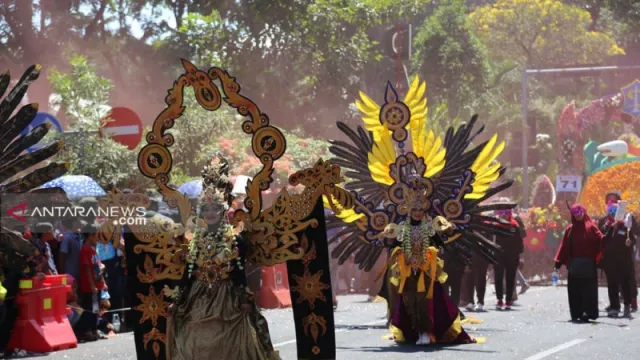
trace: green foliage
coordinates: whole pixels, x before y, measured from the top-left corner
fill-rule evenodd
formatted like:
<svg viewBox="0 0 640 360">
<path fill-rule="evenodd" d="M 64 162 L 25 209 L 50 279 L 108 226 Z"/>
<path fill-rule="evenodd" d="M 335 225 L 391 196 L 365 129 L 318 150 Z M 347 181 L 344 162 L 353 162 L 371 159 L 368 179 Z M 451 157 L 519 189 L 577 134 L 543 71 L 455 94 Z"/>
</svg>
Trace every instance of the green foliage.
<svg viewBox="0 0 640 360">
<path fill-rule="evenodd" d="M 322 139 L 340 137 L 334 122 L 340 119 L 352 124 L 360 120 L 352 105 L 360 89 L 379 99 L 386 80 L 393 80 L 395 64 L 381 53 L 381 35 L 388 26 L 401 22 L 415 25 L 413 70 L 427 80 L 431 123 L 438 133 L 477 112 L 490 132 L 508 133 L 521 128 L 520 75 L 521 68 L 605 62 L 609 55 L 620 54 L 622 45 L 631 55 L 640 49 L 640 2 L 624 0 L 427 0 L 405 1 L 383 0 L 275 0 L 271 1 L 129 0 L 109 1 L 75 0 L 71 1 L 16 1 L 0 10 L 0 56 L 16 72 L 35 62 L 49 69 L 55 64 L 66 73 L 50 72 L 53 87 L 34 85 L 29 92 L 30 101 L 39 102 L 43 111 L 53 89 L 68 118 L 74 122 L 73 129 L 94 131 L 109 99 L 121 105 L 131 107 L 146 119 L 155 117 L 161 108 L 165 90 L 182 70 L 178 57 L 189 59 L 202 69 L 214 65 L 227 69 L 243 87 L 243 93 L 255 101 L 277 126 L 293 131 L 297 128 Z M 250 155 L 250 137 L 240 130 L 240 121 L 232 110 L 224 108 L 212 113 L 198 108 L 189 90 L 185 98 L 187 109 L 171 131 L 176 140 L 172 183 L 179 184 L 199 175 L 200 168 L 210 154 L 224 147 L 238 169 L 250 175 L 262 166 Z M 561 109 L 571 99 L 581 103 L 596 97 L 593 79 L 529 79 L 529 108 L 543 115 L 537 131 L 551 137 L 543 144 L 536 144 L 550 159 L 548 146 L 555 143 L 555 125 Z M 109 167 L 106 163 L 119 162 L 117 145 L 85 132 L 68 138 L 65 156 L 71 160 L 75 171 L 88 171 L 106 178 L 105 183 L 138 184 L 142 179 L 130 176 L 136 161 L 121 162 L 132 166 Z M 291 157 L 280 160 L 277 177 L 308 166 L 326 151 L 322 140 L 307 140 L 300 133 L 286 133 Z M 93 166 L 78 161 L 84 151 L 86 160 L 93 153 L 106 152 Z M 68 53 L 82 53 L 89 61 L 78 61 L 66 70 Z M 536 171 L 553 173 L 555 164 L 535 164 Z M 106 174 L 100 175 L 96 167 L 102 160 Z M 604 137 L 612 127 L 596 130 Z M 143 33 L 134 35 L 134 20 Z M 521 176 L 522 168 L 513 171 Z"/>
<path fill-rule="evenodd" d="M 449 111 L 448 103 L 445 101 L 440 104 L 435 106 L 431 106 L 429 110 L 428 127 L 433 130 L 435 134 L 443 136 L 450 127 L 458 128 L 464 121 L 459 117 L 452 116 Z"/>
<path fill-rule="evenodd" d="M 422 74 L 428 85 L 428 93 L 430 100 L 440 102 L 445 100 L 457 107 L 470 102 L 476 94 L 481 93 L 486 89 L 489 78 L 489 65 L 487 61 L 486 49 L 473 33 L 467 19 L 466 8 L 463 0 L 448 0 L 441 3 L 434 13 L 428 17 L 419 29 L 415 39 L 415 53 L 413 61 L 417 70 Z"/>
<path fill-rule="evenodd" d="M 601 63 L 607 56 L 625 53 L 609 34 L 588 30 L 592 20 L 590 13 L 576 6 L 564 4 L 559 0 L 500 0 L 493 4 L 476 9 L 470 16 L 477 33 L 487 47 L 491 58 L 497 61 L 515 61 L 522 67 L 538 67 Z"/>
<path fill-rule="evenodd" d="M 201 170 L 206 162 L 213 154 L 219 138 L 230 137 L 249 137 L 240 130 L 240 121 L 236 120 L 232 110 L 223 103 L 220 109 L 212 112 L 204 109 L 197 103 L 192 88 L 186 88 L 184 95 L 183 103 L 186 108 L 182 116 L 176 120 L 171 132 L 175 140 L 175 144 L 171 148 L 175 168 L 181 169 L 186 176 L 199 176 Z M 175 177 L 172 172 L 171 182 L 178 185 L 182 184 Z"/>
<path fill-rule="evenodd" d="M 112 185 L 117 185 L 139 174 L 137 167 L 137 151 L 131 150 L 107 137 L 101 139 L 97 133 L 100 127 L 101 120 L 108 113 L 109 95 L 112 88 L 110 81 L 97 75 L 93 66 L 83 56 L 75 56 L 71 59 L 70 66 L 71 70 L 66 73 L 53 71 L 49 78 L 52 86 L 59 96 L 54 103 L 64 108 L 64 114 L 70 122 L 69 129 L 71 133 L 64 134 L 64 148 L 59 156 L 60 160 L 70 161 L 71 165 L 69 174 L 80 174 L 89 176 L 105 187 Z"/>
</svg>

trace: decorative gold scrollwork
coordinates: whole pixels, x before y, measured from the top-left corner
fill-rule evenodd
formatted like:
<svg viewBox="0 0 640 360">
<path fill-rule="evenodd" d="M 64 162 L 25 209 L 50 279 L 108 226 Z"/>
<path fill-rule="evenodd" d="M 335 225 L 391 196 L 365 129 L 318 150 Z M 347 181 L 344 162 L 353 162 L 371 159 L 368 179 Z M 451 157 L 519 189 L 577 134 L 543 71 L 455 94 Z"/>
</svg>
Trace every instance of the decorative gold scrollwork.
<svg viewBox="0 0 640 360">
<path fill-rule="evenodd" d="M 196 99 L 205 110 L 215 111 L 220 107 L 223 100 L 245 118 L 241 129 L 252 136 L 252 150 L 263 166 L 247 185 L 246 212 L 236 212 L 235 220 L 243 222 L 242 227 L 250 244 L 249 261 L 265 265 L 281 263 L 289 259 L 300 259 L 304 254 L 296 234 L 311 226 L 317 226 L 317 220 L 308 219 L 318 199 L 323 195 L 333 195 L 333 199 L 343 206 L 350 208 L 355 203 L 352 195 L 337 186 L 341 181 L 340 168 L 320 160 L 311 168 L 299 171 L 289 178 L 290 185 L 304 185 L 302 193 L 293 195 L 282 189 L 270 209 L 263 209 L 261 193 L 271 186 L 274 162 L 281 158 L 286 150 L 286 140 L 280 130 L 270 124 L 269 118 L 254 102 L 240 94 L 241 86 L 222 68 L 212 67 L 206 72 L 198 69 L 188 61 L 181 60 L 185 71 L 175 82 L 165 99 L 167 106 L 157 117 L 150 132 L 145 136 L 148 144 L 141 149 L 138 159 L 138 166 L 144 175 L 154 180 L 165 201 L 171 206 L 179 208 L 182 224 L 186 224 L 192 215 L 188 197 L 169 187 L 170 176 L 173 160 L 169 149 L 174 143 L 174 137 L 167 132 L 185 110 L 183 99 L 185 86 L 193 87 Z M 170 236 L 151 235 L 141 230 L 141 244 L 134 250 L 155 255 L 153 268 L 139 269 L 139 279 L 146 281 L 173 278 L 183 273 L 177 268 L 183 265 L 178 261 L 173 261 L 182 244 L 171 243 Z"/>
<path fill-rule="evenodd" d="M 245 118 L 241 129 L 252 136 L 252 151 L 264 167 L 247 184 L 246 212 L 239 209 L 233 216 L 236 228 L 243 229 L 246 239 L 250 242 L 248 259 L 255 263 L 268 266 L 294 259 L 301 259 L 306 255 L 315 257 L 315 252 L 306 253 L 310 249 L 307 238 L 298 239 L 298 235 L 308 228 L 318 226 L 318 221 L 310 216 L 319 198 L 325 194 L 335 208 L 335 202 L 343 208 L 352 208 L 356 202 L 352 194 L 337 186 L 342 180 L 339 167 L 320 160 L 311 168 L 296 172 L 288 179 L 292 186 L 302 185 L 305 189 L 299 194 L 290 194 L 286 189 L 281 191 L 270 208 L 264 210 L 261 193 L 271 186 L 274 163 L 284 155 L 286 150 L 286 141 L 281 131 L 270 124 L 268 116 L 260 110 L 254 102 L 240 94 L 241 86 L 223 69 L 212 67 L 206 73 L 187 61 L 181 60 L 185 71 L 174 83 L 165 99 L 167 106 L 156 118 L 150 132 L 146 134 L 146 144 L 138 154 L 138 168 L 144 176 L 153 179 L 164 201 L 171 207 L 179 209 L 181 224 L 176 224 L 162 215 L 154 215 L 144 224 L 127 225 L 139 241 L 132 250 L 137 254 L 144 254 L 143 264 L 136 264 L 136 276 L 140 282 L 149 284 L 163 280 L 180 280 L 183 276 L 186 266 L 181 259 L 188 250 L 189 234 L 184 231 L 194 219 L 189 198 L 169 186 L 173 161 L 170 148 L 174 143 L 174 136 L 167 132 L 182 115 L 185 109 L 183 101 L 185 87 L 193 87 L 196 100 L 205 110 L 216 111 L 221 105 L 223 100 Z M 166 317 L 166 312 L 157 311 L 161 307 L 166 309 L 162 293 L 157 294 L 151 286 L 149 294 L 138 294 L 142 304 L 135 309 L 142 313 L 141 322 L 151 322 L 154 328 L 144 336 L 145 349 L 151 341 L 154 354 L 159 357 L 160 346 L 166 344 L 166 335 L 156 328 L 158 317 Z M 149 208 L 150 198 L 138 194 L 124 195 L 117 190 L 108 194 L 101 205 L 112 205 Z M 122 228 L 116 223 L 108 220 L 100 229 L 100 241 L 105 243 L 111 240 L 117 243 Z M 316 292 L 307 292 L 307 300 L 314 300 L 326 285 L 317 283 L 322 272 L 312 274 L 307 272 L 298 282 L 311 286 L 317 286 Z M 326 332 L 326 323 L 322 317 L 308 318 L 305 330 L 309 328 L 315 340 L 319 331 Z"/>
</svg>

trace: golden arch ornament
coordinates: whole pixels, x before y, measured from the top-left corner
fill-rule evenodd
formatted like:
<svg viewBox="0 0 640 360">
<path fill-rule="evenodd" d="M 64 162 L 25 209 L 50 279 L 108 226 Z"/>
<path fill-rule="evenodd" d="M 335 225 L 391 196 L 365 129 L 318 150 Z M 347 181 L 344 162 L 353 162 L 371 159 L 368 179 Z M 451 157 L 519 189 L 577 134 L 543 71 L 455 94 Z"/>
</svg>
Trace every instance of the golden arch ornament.
<svg viewBox="0 0 640 360">
<path fill-rule="evenodd" d="M 214 66 L 205 72 L 196 68 L 191 62 L 181 60 L 185 71 L 174 83 L 165 100 L 167 106 L 155 120 L 151 131 L 146 135 L 147 145 L 142 148 L 138 157 L 138 167 L 144 176 L 153 179 L 164 200 L 172 207 L 178 207 L 183 225 L 186 224 L 191 214 L 191 207 L 187 196 L 168 186 L 173 162 L 170 148 L 174 143 L 174 136 L 168 132 L 185 110 L 183 100 L 185 87 L 193 87 L 196 99 L 203 108 L 210 111 L 218 110 L 224 101 L 246 119 L 241 126 L 245 133 L 252 136 L 252 151 L 262 165 L 262 169 L 247 184 L 246 212 L 237 210 L 236 215 L 248 232 L 248 239 L 252 246 L 249 255 L 249 260 L 258 264 L 273 265 L 293 259 L 300 259 L 304 254 L 296 234 L 308 227 L 317 225 L 313 219 L 302 220 L 308 218 L 317 200 L 324 195 L 336 200 L 345 207 L 353 203 L 352 195 L 336 185 L 342 181 L 339 167 L 320 159 L 312 168 L 299 171 L 289 178 L 290 185 L 302 185 L 305 189 L 299 194 L 293 195 L 282 189 L 271 208 L 264 209 L 261 193 L 269 188 L 273 181 L 274 163 L 283 156 L 286 150 L 286 140 L 279 129 L 271 125 L 268 115 L 262 112 L 254 102 L 240 94 L 241 86 L 223 69 Z M 173 272 L 173 278 L 183 273 Z M 165 251 L 174 251 L 168 247 Z"/>
<path fill-rule="evenodd" d="M 306 233 L 319 226 L 321 218 L 324 224 L 321 198 L 328 199 L 331 208 L 352 208 L 355 200 L 352 194 L 337 186 L 342 180 L 340 167 L 319 159 L 313 167 L 298 171 L 289 177 L 289 184 L 304 187 L 300 194 L 290 194 L 285 188 L 279 192 L 271 207 L 264 209 L 261 192 L 270 188 L 273 180 L 274 163 L 284 155 L 286 150 L 286 139 L 280 130 L 271 124 L 268 115 L 262 112 L 254 102 L 241 94 L 241 87 L 229 73 L 216 66 L 205 71 L 200 70 L 187 60 L 181 60 L 185 72 L 174 82 L 165 99 L 167 106 L 157 117 L 145 138 L 147 143 L 138 154 L 138 167 L 144 176 L 153 180 L 164 201 L 171 207 L 179 210 L 181 224 L 172 224 L 160 215 L 154 216 L 148 224 L 129 226 L 132 244 L 127 240 L 127 250 L 129 277 L 134 279 L 137 287 L 134 292 L 140 304 L 134 307 L 139 313 L 139 328 L 135 331 L 143 334 L 137 348 L 139 358 L 162 358 L 166 344 L 166 313 L 152 314 L 151 310 L 157 311 L 166 304 L 160 294 L 167 284 L 184 278 L 186 266 L 179 258 L 188 248 L 188 240 L 181 236 L 193 216 L 189 198 L 169 186 L 173 164 L 171 148 L 176 141 L 170 131 L 185 111 L 184 99 L 185 87 L 192 87 L 197 101 L 201 107 L 209 111 L 217 111 L 225 102 L 245 118 L 241 125 L 243 131 L 251 137 L 251 150 L 263 166 L 247 185 L 246 211 L 236 210 L 234 216 L 244 230 L 243 236 L 249 243 L 248 261 L 267 266 L 288 262 L 293 297 L 302 298 L 303 313 L 299 313 L 299 304 L 294 307 L 294 313 L 310 324 L 312 319 L 323 325 L 322 336 L 312 331 L 314 336 L 307 334 L 308 330 L 297 330 L 298 335 L 304 331 L 310 352 L 299 356 L 323 359 L 336 357 L 333 331 L 327 333 L 326 328 L 333 328 L 332 304 L 328 305 L 329 312 L 318 308 L 317 299 L 303 295 L 305 281 L 309 279 L 320 282 L 322 290 L 330 292 L 330 285 L 326 239 L 320 245 Z M 101 202 L 101 206 L 144 206 L 149 204 L 148 198 L 139 194 L 123 194 L 115 189 Z M 108 218 L 100 231 L 100 242 L 117 241 L 122 228 Z M 314 267 L 313 262 L 326 262 L 326 266 Z M 291 260 L 300 272 L 296 278 Z"/>
<path fill-rule="evenodd" d="M 240 115 L 247 117 L 242 126 L 243 131 L 252 136 L 252 150 L 261 163 L 263 167 L 248 184 L 247 199 L 245 203 L 252 220 L 256 220 L 262 209 L 261 191 L 267 190 L 273 181 L 272 176 L 274 162 L 284 155 L 286 148 L 286 141 L 281 131 L 271 125 L 269 118 L 254 102 L 240 94 L 241 86 L 224 70 L 214 66 L 206 72 L 198 69 L 187 60 L 181 60 L 186 72 L 175 81 L 173 88 L 169 90 L 165 101 L 168 106 L 155 120 L 151 131 L 145 136 L 148 144 L 141 149 L 138 159 L 138 165 L 143 175 L 153 179 L 164 199 L 172 207 L 178 206 L 183 223 L 187 220 L 190 208 L 187 197 L 168 187 L 169 177 L 173 161 L 169 148 L 174 142 L 173 136 L 166 131 L 174 126 L 175 120 L 179 118 L 185 109 L 183 105 L 184 87 L 193 86 L 196 99 L 203 108 L 210 111 L 218 110 L 222 103 L 222 95 L 215 82 L 220 82 L 225 102 L 237 110 Z"/>
</svg>

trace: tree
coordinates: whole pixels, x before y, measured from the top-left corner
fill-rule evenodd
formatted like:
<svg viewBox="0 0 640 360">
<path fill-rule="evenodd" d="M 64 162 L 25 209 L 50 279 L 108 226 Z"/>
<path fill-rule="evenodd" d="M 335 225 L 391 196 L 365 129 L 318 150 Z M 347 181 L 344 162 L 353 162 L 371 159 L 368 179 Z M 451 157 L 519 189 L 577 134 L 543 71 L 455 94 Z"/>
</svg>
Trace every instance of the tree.
<svg viewBox="0 0 640 360">
<path fill-rule="evenodd" d="M 621 35 L 621 41 L 626 46 L 631 47 L 635 50 L 635 54 L 640 54 L 640 2 L 636 1 L 618 0 L 607 0 L 608 7 L 611 11 L 613 16 L 617 21 L 622 23 L 624 27 L 624 31 Z"/>
<path fill-rule="evenodd" d="M 70 133 L 64 134 L 64 148 L 60 156 L 61 160 L 69 161 L 71 165 L 69 174 L 87 175 L 95 180 L 104 187 L 114 185 L 118 186 L 134 177 L 139 175 L 137 167 L 137 151 L 131 150 L 109 138 L 99 138 L 97 133 L 102 119 L 107 115 L 110 93 L 113 87 L 109 80 L 99 76 L 95 73 L 95 69 L 84 57 L 76 56 L 70 60 L 71 71 L 65 74 L 54 69 L 49 77 L 52 87 L 58 95 L 54 105 L 62 107 L 67 118 L 70 122 Z"/>
<path fill-rule="evenodd" d="M 489 78 L 489 68 L 486 51 L 483 45 L 474 34 L 467 19 L 467 10 L 463 0 L 449 0 L 442 3 L 431 16 L 427 18 L 419 29 L 415 39 L 415 45 L 416 53 L 413 60 L 417 71 L 422 74 L 428 85 L 429 98 L 441 102 L 445 101 L 456 109 L 462 104 L 468 104 L 475 94 L 483 92 L 486 88 Z"/>
<path fill-rule="evenodd" d="M 498 61 L 514 61 L 521 67 L 534 67 L 559 66 L 601 63 L 606 57 L 625 53 L 609 34 L 588 30 L 592 20 L 589 12 L 576 6 L 565 4 L 558 0 L 500 0 L 493 4 L 479 8 L 469 15 L 479 37 L 487 47 L 491 58 Z"/>
<path fill-rule="evenodd" d="M 49 80 L 57 94 L 55 104 L 62 107 L 70 123 L 70 133 L 64 135 L 65 147 L 59 159 L 71 162 L 70 174 L 88 175 L 105 187 L 113 185 L 140 188 L 151 184 L 139 174 L 137 167 L 137 156 L 142 143 L 136 150 L 130 150 L 108 138 L 100 139 L 96 133 L 108 110 L 109 96 L 114 87 L 109 80 L 97 75 L 94 67 L 85 57 L 78 56 L 71 58 L 69 74 L 53 70 Z M 185 110 L 170 132 L 174 136 L 175 142 L 171 149 L 174 162 L 171 183 L 179 185 L 189 180 L 199 178 L 202 167 L 216 151 L 221 151 L 230 161 L 233 173 L 251 175 L 258 172 L 262 166 L 251 152 L 251 136 L 241 130 L 242 117 L 234 115 L 236 111 L 224 105 L 216 111 L 212 112 L 202 109 L 195 99 L 192 88 L 187 88 L 184 95 Z M 312 166 L 318 158 L 328 159 L 328 143 L 323 139 L 308 138 L 298 131 L 290 132 L 284 131 L 287 142 L 287 154 L 276 163 L 274 176 L 284 181 L 292 172 Z"/>
<path fill-rule="evenodd" d="M 43 65 L 43 76 L 48 76 L 50 69 L 56 68 L 62 71 L 68 71 L 68 54 L 81 53 L 94 64 L 98 74 L 109 79 L 117 90 L 112 92 L 111 99 L 119 104 L 136 110 L 143 119 L 153 118 L 155 105 L 162 106 L 162 97 L 157 96 L 157 89 L 165 90 L 172 79 L 167 70 L 167 63 L 174 67 L 178 57 L 152 46 L 152 42 L 160 36 L 169 36 L 175 31 L 161 18 L 162 8 L 159 0 L 37 0 L 32 1 L 18 0 L 1 0 L 0 5 L 0 63 L 6 64 L 14 73 L 35 63 Z M 40 104 L 42 111 L 47 111 L 52 90 L 47 82 L 40 82 L 30 88 L 29 96 L 31 100 Z M 133 22 L 138 23 L 143 33 L 139 38 L 134 36 Z"/>
</svg>

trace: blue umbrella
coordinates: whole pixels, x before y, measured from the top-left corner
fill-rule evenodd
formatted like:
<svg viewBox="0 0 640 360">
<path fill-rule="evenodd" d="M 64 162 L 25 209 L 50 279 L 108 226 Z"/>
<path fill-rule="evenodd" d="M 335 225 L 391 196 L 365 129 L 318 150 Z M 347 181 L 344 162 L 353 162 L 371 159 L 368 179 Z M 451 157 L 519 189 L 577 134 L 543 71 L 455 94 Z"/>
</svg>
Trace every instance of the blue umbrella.
<svg viewBox="0 0 640 360">
<path fill-rule="evenodd" d="M 44 184 L 40 188 L 47 188 L 60 187 L 65 191 L 69 199 L 72 200 L 84 197 L 98 197 L 105 196 L 106 193 L 100 185 L 96 181 L 89 177 L 84 175 L 65 175 Z"/>
<path fill-rule="evenodd" d="M 186 183 L 185 183 L 178 188 L 178 192 L 187 195 L 191 198 L 195 198 L 199 197 L 203 189 L 202 186 L 202 180 L 193 180 Z"/>
</svg>

